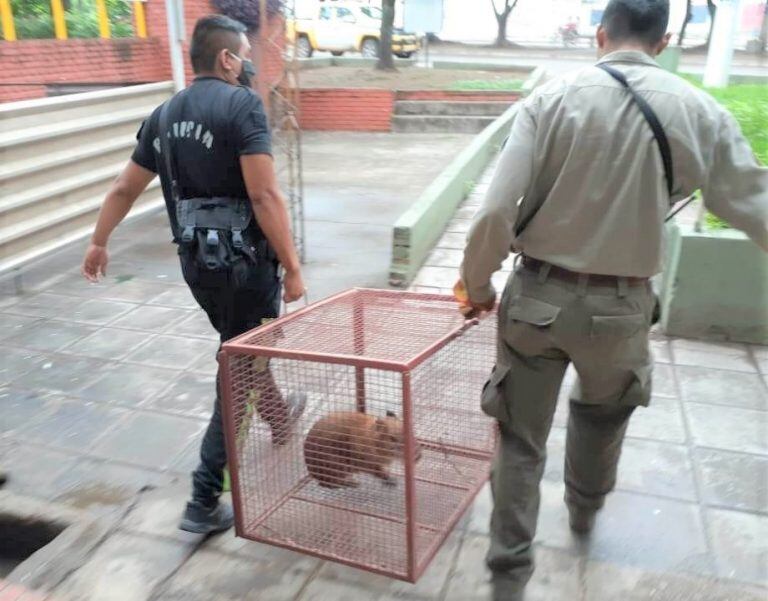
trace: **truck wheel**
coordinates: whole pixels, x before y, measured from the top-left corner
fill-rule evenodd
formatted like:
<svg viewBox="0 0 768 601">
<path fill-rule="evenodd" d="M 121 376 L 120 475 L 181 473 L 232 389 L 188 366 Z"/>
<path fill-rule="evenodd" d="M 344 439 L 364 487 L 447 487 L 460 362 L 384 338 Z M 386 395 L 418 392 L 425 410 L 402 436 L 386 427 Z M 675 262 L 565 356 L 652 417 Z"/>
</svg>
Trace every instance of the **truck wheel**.
<svg viewBox="0 0 768 601">
<path fill-rule="evenodd" d="M 345 51 L 331 51 L 332 56 L 336 57 L 340 57 L 343 56 L 344 52 Z"/>
<path fill-rule="evenodd" d="M 373 38 L 366 38 L 363 42 L 361 48 L 361 53 L 363 57 L 368 58 L 377 58 L 379 54 L 379 41 Z"/>
<path fill-rule="evenodd" d="M 400 52 L 402 53 L 397 53 L 396 56 L 403 59 L 407 59 L 411 57 L 413 53 L 414 52 Z"/>
<path fill-rule="evenodd" d="M 299 58 L 310 58 L 313 53 L 313 49 L 309 40 L 306 36 L 300 36 L 296 42 L 296 46 L 297 54 Z"/>
</svg>

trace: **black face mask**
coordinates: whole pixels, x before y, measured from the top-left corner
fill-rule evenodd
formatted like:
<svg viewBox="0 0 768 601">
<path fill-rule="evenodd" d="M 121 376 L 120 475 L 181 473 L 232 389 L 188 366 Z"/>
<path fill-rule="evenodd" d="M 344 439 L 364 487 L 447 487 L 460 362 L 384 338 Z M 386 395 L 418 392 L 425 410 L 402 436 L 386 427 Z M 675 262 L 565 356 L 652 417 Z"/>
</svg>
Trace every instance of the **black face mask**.
<svg viewBox="0 0 768 601">
<path fill-rule="evenodd" d="M 252 61 L 247 59 L 242 59 L 242 65 L 241 72 L 238 77 L 237 80 L 240 84 L 246 87 L 251 87 L 252 78 L 256 76 L 257 72 L 255 67 Z"/>
</svg>

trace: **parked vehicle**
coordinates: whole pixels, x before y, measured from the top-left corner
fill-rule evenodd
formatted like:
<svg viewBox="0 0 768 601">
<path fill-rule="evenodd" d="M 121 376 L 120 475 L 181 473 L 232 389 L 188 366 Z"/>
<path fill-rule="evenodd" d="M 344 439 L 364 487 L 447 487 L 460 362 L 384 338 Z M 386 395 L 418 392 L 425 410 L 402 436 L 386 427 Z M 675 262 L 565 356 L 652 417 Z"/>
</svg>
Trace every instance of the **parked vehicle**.
<svg viewBox="0 0 768 601">
<path fill-rule="evenodd" d="M 308 19 L 299 18 L 290 20 L 288 26 L 288 32 L 296 45 L 299 58 L 309 58 L 316 51 L 329 51 L 335 56 L 340 56 L 347 52 L 358 51 L 365 57 L 377 57 L 379 52 L 382 12 L 376 7 L 335 1 L 332 5 L 322 5 L 318 10 L 317 17 Z M 392 51 L 397 57 L 408 58 L 420 49 L 418 36 L 397 28 L 393 30 Z"/>
</svg>

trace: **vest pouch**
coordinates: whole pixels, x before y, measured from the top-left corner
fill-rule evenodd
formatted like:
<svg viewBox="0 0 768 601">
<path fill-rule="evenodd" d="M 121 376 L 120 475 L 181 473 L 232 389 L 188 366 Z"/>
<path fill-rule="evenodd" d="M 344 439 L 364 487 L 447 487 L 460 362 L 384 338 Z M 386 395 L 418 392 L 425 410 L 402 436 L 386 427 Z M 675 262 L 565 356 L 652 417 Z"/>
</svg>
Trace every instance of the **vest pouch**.
<svg viewBox="0 0 768 601">
<path fill-rule="evenodd" d="M 177 204 L 177 219 L 180 231 L 178 237 L 185 281 L 191 286 L 216 287 L 237 285 L 237 280 L 243 279 L 243 274 L 256 266 L 257 258 L 255 251 L 258 245 L 251 226 L 252 216 L 251 208 L 243 200 L 227 198 L 194 198 L 181 200 Z"/>
</svg>

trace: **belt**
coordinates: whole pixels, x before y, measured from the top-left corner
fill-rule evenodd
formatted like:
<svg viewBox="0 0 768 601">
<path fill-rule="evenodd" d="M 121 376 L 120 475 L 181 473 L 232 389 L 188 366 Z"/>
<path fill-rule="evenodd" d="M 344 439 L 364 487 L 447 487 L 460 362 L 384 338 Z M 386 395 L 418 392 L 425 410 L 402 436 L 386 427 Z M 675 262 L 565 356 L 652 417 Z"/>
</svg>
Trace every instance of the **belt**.
<svg viewBox="0 0 768 601">
<path fill-rule="evenodd" d="M 544 266 L 549 266 L 548 278 L 553 278 L 572 283 L 578 283 L 580 279 L 586 276 L 589 284 L 611 286 L 617 285 L 621 279 L 626 280 L 628 286 L 642 286 L 646 285 L 650 278 L 644 277 L 639 277 L 619 276 L 596 274 L 590 274 L 575 272 L 522 254 L 522 264 L 526 269 L 537 272 Z"/>
</svg>

